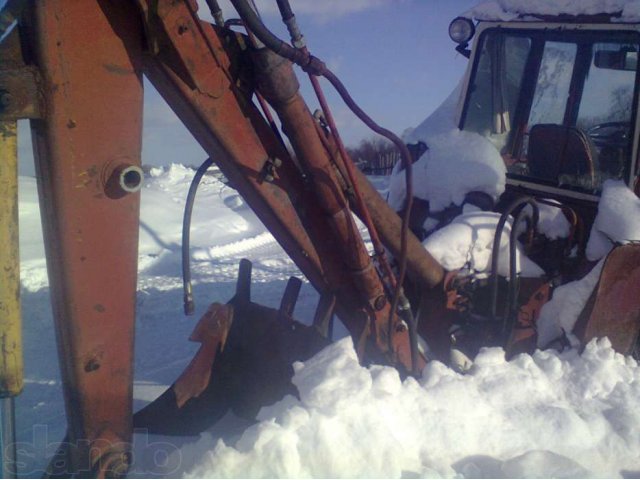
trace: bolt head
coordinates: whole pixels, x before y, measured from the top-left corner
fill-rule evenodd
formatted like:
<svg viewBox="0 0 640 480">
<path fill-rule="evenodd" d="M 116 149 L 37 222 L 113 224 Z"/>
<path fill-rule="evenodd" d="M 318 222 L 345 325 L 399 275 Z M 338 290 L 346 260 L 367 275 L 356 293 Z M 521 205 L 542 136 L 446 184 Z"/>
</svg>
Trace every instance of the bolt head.
<svg viewBox="0 0 640 480">
<path fill-rule="evenodd" d="M 0 107 L 6 108 L 7 107 L 12 103 L 12 97 L 10 93 L 5 91 L 1 92 L 0 93 Z"/>
<path fill-rule="evenodd" d="M 374 303 L 374 307 L 376 311 L 378 311 L 382 310 L 385 306 L 387 302 L 386 296 L 382 295 L 375 299 Z"/>
<path fill-rule="evenodd" d="M 401 322 L 396 325 L 395 330 L 398 333 L 402 333 L 406 331 L 407 331 L 407 326 L 402 322 Z"/>
</svg>

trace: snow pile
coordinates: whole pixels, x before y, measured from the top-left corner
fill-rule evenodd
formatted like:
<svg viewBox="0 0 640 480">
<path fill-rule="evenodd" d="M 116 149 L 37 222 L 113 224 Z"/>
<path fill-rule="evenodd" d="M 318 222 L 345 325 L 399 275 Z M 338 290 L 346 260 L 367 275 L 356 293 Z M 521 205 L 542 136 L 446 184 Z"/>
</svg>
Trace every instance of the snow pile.
<svg viewBox="0 0 640 480">
<path fill-rule="evenodd" d="M 640 397 L 640 369 L 635 361 L 614 352 L 607 340 L 592 341 L 580 357 L 574 350 L 566 353 L 536 352 L 533 356 L 521 355 L 506 363 L 502 349 L 482 349 L 470 374 L 461 376 L 437 361 L 427 365 L 419 382 L 411 378 L 402 382 L 394 368 L 376 366 L 365 368 L 360 366 L 350 340 L 345 339 L 332 345 L 304 364 L 296 364 L 294 381 L 300 392 L 300 400 L 289 397 L 260 412 L 260 423 L 248 428 L 233 448 L 220 440 L 212 451 L 208 451 L 189 474 L 194 477 L 274 477 L 305 478 L 384 477 L 388 478 L 449 477 L 499 478 L 510 477 L 614 477 L 640 469 L 640 416 L 636 407 Z M 188 449 L 202 453 L 212 447 L 212 438 L 206 436 Z"/>
<path fill-rule="evenodd" d="M 537 344 L 541 348 L 545 348 L 554 340 L 566 334 L 571 343 L 577 346 L 579 342 L 571 334 L 576 323 L 599 279 L 604 263 L 604 258 L 583 278 L 558 287 L 554 290 L 552 300 L 543 305 L 537 322 L 538 336 Z"/>
<path fill-rule="evenodd" d="M 182 466 L 169 476 L 186 470 L 197 476 L 380 477 L 452 476 L 483 477 L 612 477 L 639 473 L 640 425 L 640 373 L 634 361 L 615 354 L 605 341 L 590 344 L 581 358 L 574 350 L 563 353 L 542 352 L 505 362 L 503 350 L 483 349 L 470 373 L 463 377 L 438 362 L 428 365 L 421 379 L 401 382 L 395 369 L 359 366 L 349 339 L 331 346 L 310 361 L 297 365 L 295 381 L 301 394 L 300 400 L 288 397 L 261 412 L 260 423 L 247 429 L 238 441 L 216 442 L 222 436 L 228 439 L 228 431 L 212 430 L 193 445 L 190 439 L 138 436 L 143 449 L 136 451 L 136 470 L 131 477 L 159 476 L 159 466 Z M 139 287 L 137 308 L 134 410 L 139 409 L 170 385 L 192 358 L 197 346 L 187 340 L 193 329 L 193 319 L 182 315 L 182 280 L 180 274 L 180 228 L 185 195 L 194 171 L 179 165 L 151 171 L 142 192 Z M 35 180 L 20 177 L 20 212 L 26 388 L 17 403 L 18 439 L 24 445 L 48 446 L 18 451 L 24 475 L 40 476 L 66 429 L 44 263 Z M 211 300 L 225 301 L 233 295 L 239 257 L 253 260 L 252 299 L 276 307 L 289 275 L 300 274 L 236 192 L 215 176 L 205 176 L 196 198 L 192 229 L 192 267 L 198 316 Z M 305 282 L 296 309 L 296 318 L 312 319 L 318 294 Z M 154 445 L 175 453 L 175 462 L 155 457 Z M 245 424 L 231 426 L 238 434 Z M 381 178 L 379 188 L 386 189 Z"/>
<path fill-rule="evenodd" d="M 491 268 L 492 251 L 497 225 L 501 215 L 493 212 L 473 212 L 463 214 L 457 217 L 448 225 L 430 235 L 423 243 L 425 247 L 431 254 L 445 269 L 450 270 L 460 269 L 466 267 L 473 273 L 480 273 L 489 272 Z M 498 274 L 509 277 L 509 245 L 512 222 L 508 220 L 505 225 L 500 241 L 500 254 L 498 266 Z M 536 277 L 543 274 L 542 269 L 524 255 L 518 242 L 516 260 L 517 272 L 528 277 Z"/>
<path fill-rule="evenodd" d="M 537 227 L 537 231 L 551 240 L 555 240 L 561 238 L 566 238 L 569 236 L 571 226 L 563 212 L 562 209 L 545 203 L 538 203 L 539 217 Z M 528 205 L 526 208 L 529 214 L 532 215 L 532 208 Z M 548 201 L 560 205 L 560 202 L 552 200 L 546 200 Z"/>
<path fill-rule="evenodd" d="M 452 205 L 461 205 L 467 193 L 473 191 L 485 192 L 496 200 L 504 190 L 506 170 L 499 152 L 487 139 L 476 133 L 459 130 L 454 121 L 456 105 L 460 90 L 458 86 L 438 109 L 410 133 L 404 140 L 409 143 L 424 141 L 429 149 L 413 165 L 413 189 L 415 197 L 429 201 L 430 212 L 438 212 Z M 389 191 L 388 203 L 396 210 L 402 209 L 405 199 L 405 173 L 398 164 L 392 175 Z"/>
<path fill-rule="evenodd" d="M 527 0 L 490 0 L 482 3 L 466 12 L 463 16 L 480 20 L 491 20 L 508 21 L 532 15 L 572 15 L 621 14 L 620 20 L 624 22 L 635 22 L 640 21 L 640 1 L 632 0 L 538 0 L 534 2 Z"/>
<path fill-rule="evenodd" d="M 437 212 L 451 205 L 461 205 L 467 192 L 478 191 L 486 193 L 495 199 L 504 191 L 505 177 L 506 170 L 500 154 L 487 139 L 476 133 L 454 129 L 446 133 L 430 137 L 424 138 L 429 148 L 413 166 L 413 180 L 414 196 L 430 202 L 430 211 Z M 404 183 L 404 170 L 394 175 L 391 180 L 389 202 L 391 206 L 397 210 L 401 209 L 405 200 Z"/>
<path fill-rule="evenodd" d="M 602 259 L 583 279 L 555 288 L 552 300 L 543 306 L 538 323 L 538 346 L 543 347 L 564 333 L 568 335 L 570 340 L 574 340 L 570 334 L 579 316 L 598 281 L 606 256 L 616 244 L 623 244 L 640 240 L 640 199 L 622 181 L 606 180 L 598 207 L 598 212 L 591 231 L 586 250 L 587 258 L 592 261 Z"/>
<path fill-rule="evenodd" d="M 635 241 L 640 241 L 640 199 L 622 181 L 608 180 L 603 183 L 603 190 L 598 207 L 598 212 L 591 231 L 586 250 L 587 258 L 591 260 L 597 260 L 608 254 L 615 244 L 623 244 Z"/>
<path fill-rule="evenodd" d="M 462 89 L 462 80 L 458 85 L 449 95 L 436 110 L 431 113 L 423 122 L 416 127 L 408 131 L 403 137 L 406 143 L 415 143 L 419 141 L 424 141 L 426 137 L 447 133 L 454 129 L 457 129 L 456 120 L 456 113 Z"/>
</svg>

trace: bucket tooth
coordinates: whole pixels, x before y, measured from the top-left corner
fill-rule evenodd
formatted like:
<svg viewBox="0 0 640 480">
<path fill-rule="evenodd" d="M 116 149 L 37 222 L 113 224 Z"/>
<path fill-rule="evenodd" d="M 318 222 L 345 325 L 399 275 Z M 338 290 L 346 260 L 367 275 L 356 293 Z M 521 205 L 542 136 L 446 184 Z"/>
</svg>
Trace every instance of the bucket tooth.
<svg viewBox="0 0 640 480">
<path fill-rule="evenodd" d="M 248 304 L 251 300 L 251 288 L 252 266 L 252 262 L 247 259 L 241 259 L 239 266 L 239 269 L 235 296 L 232 301 L 235 303 Z"/>
<path fill-rule="evenodd" d="M 278 314 L 278 319 L 281 321 L 291 322 L 293 318 L 293 314 L 302 285 L 302 281 L 296 277 L 290 277 L 285 289 L 281 302 Z"/>
<path fill-rule="evenodd" d="M 291 380 L 293 373 L 292 364 L 297 361 L 305 361 L 329 344 L 319 333 L 317 328 L 307 326 L 293 320 L 292 315 L 301 286 L 301 280 L 293 277 L 289 280 L 279 310 L 250 302 L 251 262 L 243 259 L 240 264 L 236 294 L 226 306 L 215 302 L 200 320 L 189 340 L 203 343 L 194 358 L 176 382 L 159 397 L 134 415 L 134 427 L 153 434 L 176 435 L 196 435 L 210 427 L 230 410 L 243 419 L 253 419 L 262 406 L 272 404 L 287 394 L 296 395 L 297 391 Z M 328 310 L 333 310 L 334 298 Z"/>
</svg>

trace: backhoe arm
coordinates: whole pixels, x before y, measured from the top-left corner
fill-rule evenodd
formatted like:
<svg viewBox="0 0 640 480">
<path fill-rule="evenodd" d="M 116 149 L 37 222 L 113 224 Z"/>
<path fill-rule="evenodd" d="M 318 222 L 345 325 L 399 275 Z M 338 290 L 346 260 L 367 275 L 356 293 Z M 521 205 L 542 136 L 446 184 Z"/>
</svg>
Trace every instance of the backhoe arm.
<svg viewBox="0 0 640 480">
<path fill-rule="evenodd" d="M 392 364 L 408 372 L 413 368 L 406 325 L 390 307 L 390 289 L 377 271 L 352 216 L 351 186 L 338 164 L 350 160 L 331 153 L 298 90 L 298 84 L 290 63 L 267 49 L 256 49 L 247 36 L 198 20 L 196 1 L 154 0 L 40 0 L 23 9 L 17 29 L 28 49 L 17 52 L 23 61 L 15 71 L 38 73 L 30 98 L 33 105 L 43 98 L 43 108 L 18 116 L 32 118 L 31 122 L 50 283 L 69 430 L 49 473 L 104 476 L 123 475 L 129 467 L 132 429 L 133 340 L 134 335 L 141 170 L 142 74 L 147 77 L 321 295 L 322 317 L 330 316 L 334 308 L 356 342 L 361 359 Z M 384 241 L 394 254 L 399 254 L 400 223 L 378 194 L 359 177 Z M 442 268 L 429 257 L 416 239 L 410 237 L 409 272 L 417 282 L 430 288 L 442 279 Z M 252 101 L 255 92 L 260 91 L 278 114 L 295 152 L 295 161 Z M 17 88 L 3 74 L 0 78 L 0 88 Z"/>
</svg>

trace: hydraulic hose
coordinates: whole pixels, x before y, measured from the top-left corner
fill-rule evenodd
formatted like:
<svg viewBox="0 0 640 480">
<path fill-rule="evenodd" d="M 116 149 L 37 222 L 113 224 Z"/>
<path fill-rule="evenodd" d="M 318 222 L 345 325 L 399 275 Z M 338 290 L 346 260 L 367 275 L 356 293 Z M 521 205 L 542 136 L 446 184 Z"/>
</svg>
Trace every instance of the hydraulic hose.
<svg viewBox="0 0 640 480">
<path fill-rule="evenodd" d="M 193 298 L 191 279 L 190 256 L 190 230 L 193 207 L 197 191 L 202 178 L 210 166 L 214 163 L 212 159 L 208 157 L 197 170 L 191 182 L 186 200 L 183 217 L 182 238 L 182 264 L 184 313 L 189 316 L 193 314 L 195 310 L 195 304 Z"/>
<path fill-rule="evenodd" d="M 504 228 L 509 216 L 519 208 L 529 204 L 533 210 L 533 229 L 537 225 L 539 217 L 539 211 L 536 201 L 531 197 L 521 197 L 512 202 L 502 214 L 497 225 L 492 250 L 491 273 L 490 284 L 491 316 L 495 321 L 497 313 L 498 279 L 498 269 L 500 253 L 500 247 L 501 239 Z M 517 226 L 517 222 L 520 218 L 520 211 L 512 225 L 510 240 L 510 282 L 515 283 L 516 267 L 516 250 L 515 231 Z M 506 314 L 503 323 L 503 330 L 506 329 Z M 514 294 L 510 291 L 510 295 Z"/>
<path fill-rule="evenodd" d="M 250 4 L 245 0 L 231 0 L 233 4 L 248 28 L 266 47 L 283 57 L 300 66 L 303 70 L 311 75 L 323 76 L 330 82 L 353 113 L 375 132 L 390 140 L 399 150 L 405 167 L 406 189 L 406 200 L 401 232 L 401 251 L 397 278 L 390 311 L 390 316 L 394 315 L 403 296 L 402 286 L 406 272 L 408 227 L 413 198 L 412 171 L 412 157 L 403 141 L 392 132 L 378 125 L 360 108 L 337 77 L 326 67 L 325 63 L 316 57 L 312 56 L 302 44 L 302 48 L 295 48 L 277 37 L 266 27 Z M 293 13 L 287 0 L 277 0 L 283 18 L 289 27 L 289 20 L 293 19 Z M 391 330 L 391 320 L 388 326 Z"/>
<path fill-rule="evenodd" d="M 289 2 L 288 0 L 276 0 L 277 2 L 278 7 L 282 17 L 282 19 L 286 24 L 292 17 L 293 19 L 294 15 Z"/>
<path fill-rule="evenodd" d="M 217 1 L 218 0 L 205 0 L 208 6 L 216 24 L 219 27 L 225 27 L 225 22 L 224 18 L 223 13 Z"/>
<path fill-rule="evenodd" d="M 508 323 L 513 317 L 517 308 L 517 303 L 516 299 L 517 295 L 517 260 L 516 256 L 517 252 L 517 227 L 525 213 L 524 209 L 520 209 L 514 217 L 514 219 L 510 234 L 509 253 L 509 278 L 510 278 L 507 302 L 505 310 L 507 313 L 503 319 L 502 332 L 503 338 L 506 338 L 508 327 Z M 535 223 L 530 227 L 535 228 Z M 533 209 L 536 211 L 537 207 Z"/>
</svg>

